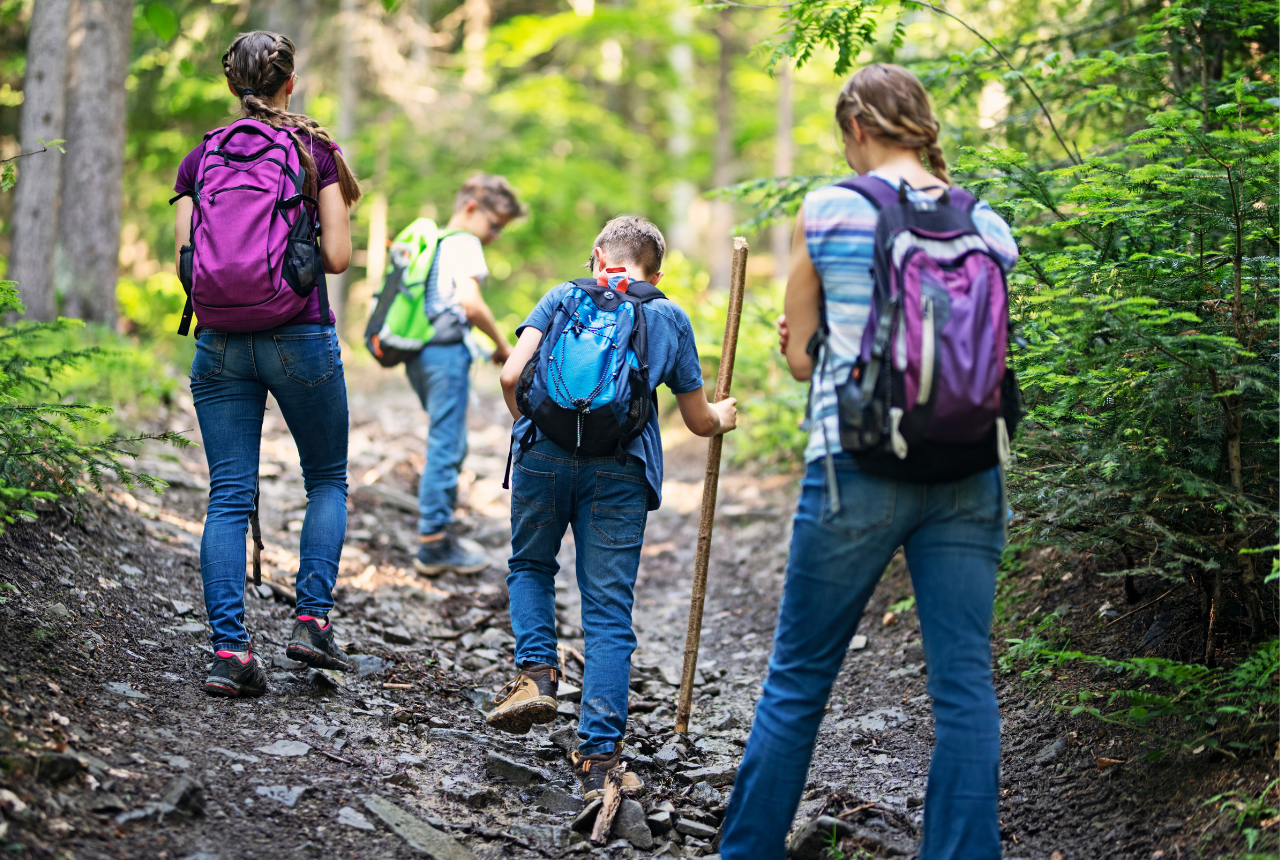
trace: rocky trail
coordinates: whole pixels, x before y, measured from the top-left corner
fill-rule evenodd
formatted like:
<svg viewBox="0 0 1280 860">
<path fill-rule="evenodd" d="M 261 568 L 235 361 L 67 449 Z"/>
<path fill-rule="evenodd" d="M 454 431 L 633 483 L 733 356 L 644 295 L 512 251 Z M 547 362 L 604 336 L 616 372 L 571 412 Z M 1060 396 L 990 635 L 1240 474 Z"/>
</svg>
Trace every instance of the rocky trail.
<svg viewBox="0 0 1280 860">
<path fill-rule="evenodd" d="M 649 521 L 637 592 L 633 699 L 625 759 L 647 781 L 647 793 L 622 805 L 611 834 L 599 843 L 589 840 L 595 807 L 584 807 L 564 757 L 574 739 L 575 695 L 584 657 L 573 576 L 560 577 L 557 605 L 564 672 L 559 721 L 520 738 L 488 730 L 482 721 L 496 691 L 511 675 L 512 644 L 504 581 L 510 536 L 507 494 L 501 488 L 510 422 L 497 396 L 496 369 L 478 368 L 470 417 L 471 445 L 461 488 L 460 529 L 490 555 L 491 567 L 479 576 L 426 579 L 414 574 L 416 478 L 423 464 L 424 415 L 400 375 L 354 367 L 348 377 L 351 394 L 351 511 L 333 622 L 359 664 L 358 675 L 313 672 L 284 658 L 304 499 L 295 448 L 277 412 L 268 412 L 261 451 L 265 582 L 249 594 L 246 614 L 256 650 L 270 664 L 270 693 L 252 702 L 211 699 L 199 689 L 210 657 L 197 555 L 208 479 L 198 447 L 167 458 L 151 452 L 142 466 L 171 484 L 163 497 L 115 489 L 76 519 L 59 506 L 0 538 L 0 720 L 1 842 L 18 856 L 76 858 L 397 858 L 674 857 L 711 855 L 763 678 L 787 551 L 795 476 L 758 476 L 727 466 L 723 472 L 692 726 L 685 737 L 672 732 L 700 502 L 704 442 L 674 429 L 665 432 L 667 473 L 663 507 Z M 911 594 L 909 580 L 897 562 L 874 597 L 836 687 L 798 819 L 795 856 L 817 858 L 836 832 L 847 855 L 914 856 L 933 732 L 918 627 L 910 608 L 888 609 Z M 999 681 L 1006 749 L 1001 815 L 1007 856 L 1035 859 L 1183 856 L 1181 806 L 1121 771 L 1095 769 L 1096 746 L 1009 676 Z M 174 430 L 195 427 L 188 403 L 165 417 Z M 569 534 L 560 564 L 571 572 L 573 545 Z"/>
</svg>

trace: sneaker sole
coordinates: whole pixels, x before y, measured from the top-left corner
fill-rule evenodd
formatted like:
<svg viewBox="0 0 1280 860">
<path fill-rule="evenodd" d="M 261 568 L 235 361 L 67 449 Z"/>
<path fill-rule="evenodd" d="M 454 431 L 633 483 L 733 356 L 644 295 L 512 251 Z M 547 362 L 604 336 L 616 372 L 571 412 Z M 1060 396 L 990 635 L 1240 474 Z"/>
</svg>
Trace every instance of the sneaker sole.
<svg viewBox="0 0 1280 860">
<path fill-rule="evenodd" d="M 533 725 L 553 722 L 557 716 L 556 703 L 547 697 L 541 697 L 521 704 L 504 711 L 491 713 L 486 719 L 486 724 L 492 727 L 506 732 L 520 735 L 527 734 Z"/>
<path fill-rule="evenodd" d="M 266 691 L 265 687 L 259 690 L 246 689 L 232 681 L 220 678 L 215 679 L 211 678 L 206 680 L 203 689 L 207 694 L 216 697 L 239 698 L 257 697 L 263 695 Z"/>
<path fill-rule="evenodd" d="M 286 650 L 286 657 L 293 660 L 304 663 L 310 667 L 320 669 L 331 669 L 341 671 L 348 671 L 352 668 L 350 662 L 339 663 L 330 655 L 310 649 L 303 645 L 290 644 Z"/>
<path fill-rule="evenodd" d="M 453 572 L 459 574 L 473 574 L 481 572 L 490 566 L 488 561 L 474 565 L 428 565 L 415 558 L 412 565 L 417 572 L 429 577 L 441 575 L 447 572 Z"/>
</svg>

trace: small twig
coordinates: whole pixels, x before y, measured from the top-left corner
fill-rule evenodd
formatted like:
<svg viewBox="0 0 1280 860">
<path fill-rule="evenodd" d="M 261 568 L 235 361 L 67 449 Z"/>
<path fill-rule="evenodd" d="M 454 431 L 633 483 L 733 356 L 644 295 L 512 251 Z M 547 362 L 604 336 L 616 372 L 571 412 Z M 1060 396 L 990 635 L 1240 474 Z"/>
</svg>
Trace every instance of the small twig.
<svg viewBox="0 0 1280 860">
<path fill-rule="evenodd" d="M 332 760 L 352 766 L 356 766 L 356 763 L 348 760 L 333 753 L 322 750 L 316 750 L 322 755 Z"/>
<path fill-rule="evenodd" d="M 1159 597 L 1113 620 L 1105 625 L 1103 630 L 1155 604 L 1176 590 L 1176 586 L 1167 591 Z"/>
</svg>

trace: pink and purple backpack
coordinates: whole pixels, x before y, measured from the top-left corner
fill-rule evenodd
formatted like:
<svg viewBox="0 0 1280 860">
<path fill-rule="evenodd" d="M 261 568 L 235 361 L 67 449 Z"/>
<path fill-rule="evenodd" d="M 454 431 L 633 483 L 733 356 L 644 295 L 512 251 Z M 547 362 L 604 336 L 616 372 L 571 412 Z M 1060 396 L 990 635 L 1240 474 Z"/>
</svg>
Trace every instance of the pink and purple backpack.
<svg viewBox="0 0 1280 860">
<path fill-rule="evenodd" d="M 1017 383 L 1005 360 L 1010 337 L 1007 287 L 1003 269 L 971 219 L 977 199 L 963 188 L 950 187 L 936 200 L 911 200 L 905 182 L 898 188 L 875 176 L 859 176 L 839 184 L 863 195 L 878 211 L 875 237 L 873 301 L 861 342 L 861 352 L 847 380 L 836 383 L 841 448 L 855 455 L 862 470 L 886 477 L 913 482 L 956 481 L 1008 460 L 1009 439 L 1023 413 Z"/>
<path fill-rule="evenodd" d="M 306 181 L 297 142 L 289 131 L 247 118 L 206 133 L 193 190 L 189 193 L 194 202 L 190 244 L 180 249 L 180 276 L 187 298 L 178 334 L 187 335 L 193 311 L 201 325 L 223 332 L 259 331 L 281 325 L 301 313 L 313 290 L 319 285 L 321 319 L 330 318 L 318 249 L 317 200 L 302 193 Z"/>
</svg>

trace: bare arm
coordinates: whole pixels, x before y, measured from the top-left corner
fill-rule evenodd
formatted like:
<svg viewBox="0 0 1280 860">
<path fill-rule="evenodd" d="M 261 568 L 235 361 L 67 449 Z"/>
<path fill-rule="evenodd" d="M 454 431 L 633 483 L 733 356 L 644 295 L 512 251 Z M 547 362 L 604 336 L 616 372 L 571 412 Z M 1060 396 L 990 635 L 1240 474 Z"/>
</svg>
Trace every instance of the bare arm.
<svg viewBox="0 0 1280 860">
<path fill-rule="evenodd" d="M 687 427 L 696 435 L 703 437 L 709 437 L 729 432 L 737 427 L 736 398 L 730 398 L 714 403 L 710 403 L 701 389 L 675 396 L 683 419 Z"/>
<path fill-rule="evenodd" d="M 799 381 L 809 381 L 813 372 L 812 360 L 806 352 L 807 345 L 819 324 L 820 316 L 821 279 L 809 256 L 805 234 L 803 206 L 797 216 L 790 258 L 790 265 L 784 303 L 785 317 L 784 351 L 791 375 Z"/>
<path fill-rule="evenodd" d="M 339 274 L 347 270 L 351 259 L 350 223 L 349 212 L 344 200 L 338 183 L 333 183 L 321 189 L 319 199 L 319 217 L 322 234 L 320 241 L 322 261 L 326 272 L 332 274 Z"/>
<path fill-rule="evenodd" d="M 495 345 L 493 360 L 497 363 L 504 363 L 512 354 L 511 347 L 498 328 L 495 317 L 482 296 L 479 282 L 474 278 L 468 278 L 456 283 L 456 298 L 470 323 L 491 339 Z"/>
<path fill-rule="evenodd" d="M 544 333 L 528 326 L 522 332 L 515 347 L 511 349 L 501 372 L 500 379 L 504 399 L 511 415 L 515 420 L 521 416 L 516 403 L 515 394 L 518 381 L 523 370 L 535 353 Z"/>
<path fill-rule="evenodd" d="M 175 204 L 175 223 L 174 227 L 175 245 L 175 271 L 179 265 L 179 253 L 181 248 L 190 243 L 191 221 L 194 205 L 192 200 L 188 195 L 178 199 Z"/>
</svg>

